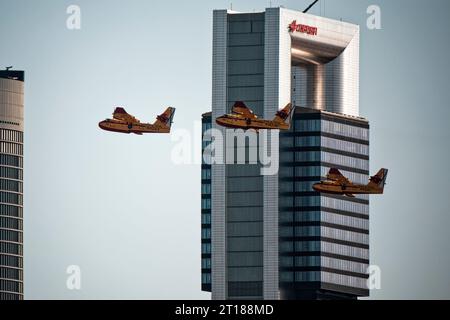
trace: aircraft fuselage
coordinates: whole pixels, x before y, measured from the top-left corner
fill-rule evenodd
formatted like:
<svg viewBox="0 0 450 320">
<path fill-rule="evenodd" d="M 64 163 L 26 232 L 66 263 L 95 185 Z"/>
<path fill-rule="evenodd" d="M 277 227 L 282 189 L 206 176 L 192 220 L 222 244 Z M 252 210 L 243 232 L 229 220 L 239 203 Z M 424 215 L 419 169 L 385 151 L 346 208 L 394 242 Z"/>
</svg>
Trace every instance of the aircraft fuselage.
<svg viewBox="0 0 450 320">
<path fill-rule="evenodd" d="M 266 129 L 271 130 L 277 129 L 282 130 L 289 130 L 290 125 L 286 123 L 282 123 L 269 120 L 259 119 L 253 119 L 245 118 L 240 116 L 228 115 L 224 115 L 216 119 L 216 123 L 221 126 L 229 128 L 248 130 L 253 129 L 258 130 L 262 130 Z"/>
<path fill-rule="evenodd" d="M 313 189 L 317 192 L 335 194 L 347 195 L 348 194 L 352 195 L 355 194 L 383 194 L 383 190 L 381 188 L 373 187 L 368 185 L 348 184 L 349 185 L 341 184 L 337 184 L 332 182 L 322 181 L 324 182 L 317 183 L 313 185 Z"/>
<path fill-rule="evenodd" d="M 169 133 L 171 128 L 167 127 L 159 126 L 147 123 L 128 123 L 124 121 L 110 119 L 99 122 L 99 127 L 104 130 L 109 131 L 129 134 L 132 133 L 140 135 L 144 133 Z"/>
</svg>

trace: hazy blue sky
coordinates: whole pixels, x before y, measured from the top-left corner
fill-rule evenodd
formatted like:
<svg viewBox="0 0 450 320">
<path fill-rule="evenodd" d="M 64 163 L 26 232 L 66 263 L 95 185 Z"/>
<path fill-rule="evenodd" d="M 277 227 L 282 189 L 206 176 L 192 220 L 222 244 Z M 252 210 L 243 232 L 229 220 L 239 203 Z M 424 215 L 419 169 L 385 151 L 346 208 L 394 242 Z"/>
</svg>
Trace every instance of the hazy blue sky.
<svg viewBox="0 0 450 320">
<path fill-rule="evenodd" d="M 210 109 L 211 93 L 212 9 L 229 8 L 231 1 L 155 1 L 83 0 L 61 1 L 0 0 L 0 66 L 12 65 L 26 71 L 25 156 L 25 298 L 92 299 L 208 299 L 210 294 L 200 292 L 200 165 L 175 166 L 171 161 L 172 142 L 169 135 L 132 136 L 106 133 L 97 127 L 97 123 L 110 115 L 114 106 L 122 105 L 142 120 L 150 121 L 168 105 L 177 107 L 174 127 L 192 129 L 202 113 Z M 421 1 L 401 0 L 327 0 L 310 12 L 361 25 L 361 114 L 371 121 L 371 172 L 385 166 L 390 169 L 386 194 L 371 200 L 371 262 L 382 268 L 382 290 L 372 292 L 372 299 L 450 298 L 450 172 L 449 168 L 450 34 L 450 2 L 446 0 Z M 82 30 L 72 32 L 66 28 L 66 8 L 71 4 L 80 5 L 82 12 Z M 366 9 L 371 4 L 378 4 L 382 10 L 382 30 L 371 31 L 366 28 Z M 66 266 L 80 265 L 82 273 L 82 291 L 66 290 Z M 232 9 L 239 11 L 259 11 L 270 5 L 268 1 L 235 1 Z M 310 0 L 272 1 L 272 5 L 304 10 Z"/>
</svg>

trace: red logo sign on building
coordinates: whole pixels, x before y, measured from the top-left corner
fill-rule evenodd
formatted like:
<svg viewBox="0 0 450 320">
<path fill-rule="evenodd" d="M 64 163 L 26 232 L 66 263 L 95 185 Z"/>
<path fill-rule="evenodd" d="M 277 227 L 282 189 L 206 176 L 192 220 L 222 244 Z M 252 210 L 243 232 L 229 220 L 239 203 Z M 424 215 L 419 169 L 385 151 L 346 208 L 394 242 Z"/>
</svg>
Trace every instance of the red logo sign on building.
<svg viewBox="0 0 450 320">
<path fill-rule="evenodd" d="M 302 24 L 297 24 L 296 20 L 294 20 L 289 26 L 289 32 L 299 32 L 307 34 L 316 36 L 317 34 L 318 28 Z"/>
</svg>

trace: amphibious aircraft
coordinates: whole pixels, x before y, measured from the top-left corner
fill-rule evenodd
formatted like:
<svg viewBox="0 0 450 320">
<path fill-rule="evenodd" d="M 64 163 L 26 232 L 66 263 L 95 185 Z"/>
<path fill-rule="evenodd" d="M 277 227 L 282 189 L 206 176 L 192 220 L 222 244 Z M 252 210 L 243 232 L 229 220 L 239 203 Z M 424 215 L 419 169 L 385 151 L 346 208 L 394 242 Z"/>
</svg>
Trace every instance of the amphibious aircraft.
<svg viewBox="0 0 450 320">
<path fill-rule="evenodd" d="M 294 109 L 293 104 L 288 104 L 285 108 L 277 112 L 274 119 L 272 120 L 259 119 L 243 102 L 239 101 L 233 105 L 232 114 L 227 114 L 217 118 L 216 123 L 221 126 L 229 128 L 234 128 L 248 130 L 253 129 L 257 131 L 263 129 L 270 129 L 289 130 Z"/>
<path fill-rule="evenodd" d="M 371 177 L 368 184 L 366 185 L 355 184 L 345 177 L 341 173 L 338 169 L 332 168 L 327 175 L 327 180 L 313 185 L 313 189 L 318 192 L 342 195 L 345 195 L 349 197 L 355 197 L 354 194 L 383 194 L 387 176 L 389 170 L 385 169 L 381 169 L 376 175 Z"/>
<path fill-rule="evenodd" d="M 133 116 L 127 113 L 123 107 L 117 107 L 114 111 L 113 115 L 113 119 L 107 119 L 99 123 L 99 127 L 104 130 L 123 133 L 133 133 L 138 135 L 142 135 L 144 133 L 170 133 L 171 125 L 172 124 L 175 111 L 175 108 L 169 107 L 164 111 L 161 115 L 157 116 L 157 120 L 152 124 L 148 123 L 142 123 L 137 119 Z"/>
</svg>

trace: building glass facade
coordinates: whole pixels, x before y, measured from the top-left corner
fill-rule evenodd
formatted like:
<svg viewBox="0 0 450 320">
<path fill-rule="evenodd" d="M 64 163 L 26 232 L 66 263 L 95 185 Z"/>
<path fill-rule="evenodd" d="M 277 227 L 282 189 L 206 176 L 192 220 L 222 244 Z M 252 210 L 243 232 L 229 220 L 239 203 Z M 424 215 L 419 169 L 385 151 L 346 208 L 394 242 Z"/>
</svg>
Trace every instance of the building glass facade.
<svg viewBox="0 0 450 320">
<path fill-rule="evenodd" d="M 369 263 L 369 197 L 365 195 L 358 195 L 354 198 L 318 193 L 312 189 L 312 185 L 324 179 L 330 168 L 337 168 L 354 183 L 366 184 L 369 177 L 369 124 L 365 119 L 337 114 L 306 108 L 296 107 L 293 119 L 293 124 L 290 131 L 280 134 L 280 162 L 278 200 L 279 204 L 279 287 L 281 299 L 352 299 L 369 294 L 366 283 L 368 277 L 367 270 Z M 249 191 L 238 193 L 243 206 L 237 210 L 230 210 L 233 224 L 228 224 L 228 256 L 239 251 L 241 259 L 249 264 L 256 260 L 255 253 L 263 251 L 263 244 L 259 241 L 262 236 L 262 227 L 247 221 L 251 211 L 243 205 L 256 203 Z M 204 213 L 211 213 L 210 203 L 206 206 L 204 199 L 210 197 L 211 187 L 208 170 L 212 167 L 208 165 L 202 165 L 202 218 Z M 202 239 L 202 279 L 210 279 L 211 270 L 203 268 L 211 265 L 210 246 L 204 246 L 211 241 Z M 262 275 L 262 270 L 251 266 L 239 269 L 241 279 L 250 280 Z M 229 179 L 236 189 L 245 190 L 249 184 L 245 181 L 254 177 L 237 180 Z M 203 118 L 203 130 L 210 128 L 212 119 L 209 115 Z M 202 220 L 202 235 L 211 228 L 211 221 L 209 216 L 205 225 Z M 246 298 L 250 297 L 251 291 L 242 284 L 240 293 Z M 210 291 L 210 282 L 207 287 L 203 282 L 204 291 Z M 241 172 L 246 173 L 248 169 L 241 167 Z M 204 258 L 208 258 L 208 264 L 204 266 Z M 209 142 L 203 140 L 204 147 Z"/>
<path fill-rule="evenodd" d="M 318 193 L 312 189 L 312 185 L 324 179 L 330 168 L 337 168 L 346 176 L 356 183 L 367 184 L 369 176 L 369 126 L 367 120 L 304 108 L 297 107 L 294 116 L 291 131 L 281 134 L 280 141 L 279 208 L 280 295 L 282 299 L 324 299 L 337 297 L 344 298 L 352 298 L 369 295 L 366 283 L 369 263 L 369 199 L 367 195 L 359 195 L 354 198 Z"/>
<path fill-rule="evenodd" d="M 243 101 L 261 118 L 272 119 L 277 111 L 290 102 L 310 108 L 297 108 L 292 132 L 280 135 L 275 148 L 270 150 L 271 157 L 278 158 L 281 165 L 279 172 L 272 175 L 261 175 L 261 165 L 247 161 L 252 148 L 262 148 L 259 144 L 245 147 L 246 162 L 242 164 L 224 164 L 202 165 L 202 211 L 210 213 L 210 224 L 202 224 L 202 271 L 203 289 L 212 292 L 212 299 L 301 299 L 299 292 L 306 288 L 300 285 L 315 283 L 329 297 L 349 298 L 365 294 L 362 272 L 368 261 L 368 255 L 356 260 L 358 255 L 368 254 L 368 197 L 361 197 L 351 200 L 317 194 L 312 189 L 312 185 L 326 175 L 328 168 L 335 167 L 355 182 L 368 183 L 368 124 L 359 116 L 359 26 L 282 8 L 267 8 L 264 12 L 244 13 L 216 9 L 213 14 L 213 36 L 212 109 L 211 116 L 203 117 L 203 123 L 210 121 L 210 127 L 222 132 L 224 139 L 224 150 L 214 150 L 230 160 L 229 153 L 236 153 L 236 147 L 229 147 L 229 141 L 243 135 L 237 132 L 229 136 L 230 131 L 217 125 L 214 119 L 230 112 L 235 101 Z M 318 31 L 311 35 L 291 29 L 292 24 L 314 27 Z M 336 261 L 329 255 L 321 253 L 334 250 L 342 253 Z M 304 113 L 311 118 L 304 122 L 298 115 Z"/>
<path fill-rule="evenodd" d="M 263 295 L 263 181 L 258 164 L 249 164 L 246 156 L 246 164 L 226 164 L 226 181 L 226 250 L 227 254 L 226 267 L 226 287 L 228 299 L 261 299 Z M 254 14 L 234 14 L 228 16 L 227 45 L 227 112 L 230 112 L 233 105 L 236 101 L 242 101 L 251 106 L 256 115 L 263 116 L 264 106 L 264 38 L 265 16 L 263 12 Z M 237 147 L 230 148 L 226 147 L 226 156 L 233 152 L 236 156 Z M 245 152 L 248 156 L 248 144 Z"/>
<path fill-rule="evenodd" d="M 206 163 L 204 158 L 202 156 L 201 176 L 201 271 L 201 283 L 202 291 L 211 291 L 211 165 Z M 209 139 L 205 138 L 204 133 L 212 127 L 211 122 L 211 113 L 207 113 L 202 116 L 202 154 L 203 156 L 205 148 L 209 145 L 210 141 Z"/>
<path fill-rule="evenodd" d="M 24 73 L 20 71 L 0 71 L 0 300 L 23 300 L 23 294 L 23 109 L 24 105 L 23 90 Z"/>
</svg>

